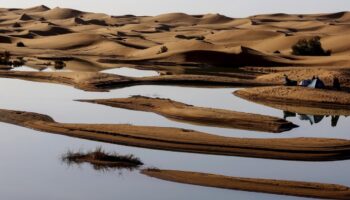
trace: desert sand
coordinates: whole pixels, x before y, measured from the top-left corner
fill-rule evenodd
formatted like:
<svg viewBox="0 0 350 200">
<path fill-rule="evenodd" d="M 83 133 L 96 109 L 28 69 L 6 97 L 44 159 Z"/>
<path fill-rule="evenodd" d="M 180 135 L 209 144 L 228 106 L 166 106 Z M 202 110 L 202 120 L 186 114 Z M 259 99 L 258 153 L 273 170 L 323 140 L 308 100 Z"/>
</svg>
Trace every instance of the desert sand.
<svg viewBox="0 0 350 200">
<path fill-rule="evenodd" d="M 168 181 L 194 185 L 227 189 L 266 193 L 287 195 L 304 197 L 308 197 L 326 199 L 350 199 L 350 188 L 342 185 L 328 184 L 320 183 L 304 182 L 280 180 L 264 179 L 251 178 L 233 177 L 211 174 L 202 173 L 171 170 L 150 169 L 146 169 L 141 172 L 148 176 Z"/>
<path fill-rule="evenodd" d="M 251 88 L 235 91 L 234 94 L 242 98 L 256 102 L 260 103 L 274 106 L 274 103 L 278 107 L 285 105 L 289 106 L 289 109 L 294 106 L 302 109 L 299 110 L 306 110 L 307 107 L 311 109 L 304 114 L 310 114 L 319 112 L 319 114 L 324 113 L 330 112 L 335 110 L 340 114 L 348 115 L 350 107 L 350 93 L 346 92 L 329 90 L 323 89 L 317 89 L 302 87 L 292 87 L 279 86 L 275 87 L 267 87 Z M 289 110 L 293 112 L 296 110 Z M 306 111 L 302 111 L 302 113 Z"/>
<path fill-rule="evenodd" d="M 52 8 L 43 5 L 25 9 L 0 8 L 0 58 L 6 51 L 11 53 L 11 60 L 23 60 L 25 65 L 39 72 L 16 71 L 12 66 L 0 65 L 0 78 L 10 78 L 49 83 L 65 84 L 86 91 L 105 92 L 115 88 L 146 84 L 210 87 L 243 87 L 234 94 L 254 102 L 296 113 L 320 115 L 349 115 L 350 92 L 350 12 L 296 15 L 283 13 L 259 15 L 242 18 L 233 18 L 217 14 L 190 15 L 183 13 L 169 13 L 156 16 L 136 16 L 132 15 L 116 16 L 57 7 Z M 0 121 L 44 132 L 108 143 L 152 149 L 218 155 L 301 161 L 333 161 L 350 159 L 350 140 L 324 138 L 308 138 L 264 139 L 227 137 L 179 128 L 128 125 L 122 124 L 81 124 L 57 122 L 49 116 L 36 113 L 0 109 Z M 157 113 L 171 119 L 206 125 L 274 132 L 279 132 L 292 129 L 292 123 L 272 117 L 215 109 L 195 107 L 169 100 L 133 97 L 127 99 L 95 100 L 91 102 L 123 108 Z M 349 188 L 344 186 L 316 183 L 231 177 L 191 172 L 160 170 L 143 170 L 144 174 L 166 180 L 204 186 L 318 198 L 349 199 Z M 284 74 L 298 81 L 316 76 L 320 77 L 328 87 L 332 85 L 333 78 L 338 77 L 343 91 L 323 90 L 282 86 Z M 301 39 L 308 39 L 316 36 L 320 37 L 323 49 L 332 51 L 330 56 L 297 56 L 292 53 L 292 46 Z M 139 69 L 159 71 L 160 76 L 138 78 L 101 73 L 101 71 L 118 67 L 133 67 Z M 65 64 L 66 72 L 43 72 L 48 67 L 53 67 L 57 61 Z M 85 157 L 77 162 L 89 162 L 94 165 L 110 164 Z M 260 121 L 264 121 L 262 127 Z"/>
<path fill-rule="evenodd" d="M 135 96 L 127 98 L 111 99 L 87 100 L 78 100 L 80 101 L 101 104 L 109 106 L 134 110 L 152 112 L 159 114 L 171 119 L 183 122 L 192 123 L 208 126 L 214 126 L 252 130 L 267 132 L 273 132 L 277 133 L 287 131 L 297 127 L 297 126 L 290 122 L 278 118 L 261 115 L 246 113 L 232 111 L 220 109 L 198 107 L 167 99 L 143 97 L 144 96 Z"/>
<path fill-rule="evenodd" d="M 129 77 L 105 73 L 91 72 L 34 72 L 12 71 L 0 71 L 0 77 L 5 78 L 14 78 L 33 81 L 42 82 L 55 83 L 73 86 L 75 88 L 87 91 L 107 91 L 114 88 L 120 88 L 135 85 L 145 85 L 149 84 L 168 85 L 192 86 L 215 87 L 234 87 L 260 86 L 275 85 L 268 82 L 264 82 L 253 80 L 243 79 L 232 77 L 201 75 L 169 75 L 146 77 Z"/>
<path fill-rule="evenodd" d="M 137 126 L 121 124 L 71 124 L 55 122 L 50 116 L 34 113 L 1 109 L 0 112 L 0 121 L 41 131 L 73 137 L 122 145 L 164 150 L 218 155 L 250 157 L 289 160 L 316 161 L 328 161 L 350 159 L 350 141 L 339 139 L 317 138 L 301 138 L 279 139 L 254 139 L 227 137 L 204 133 L 196 131 L 176 128 L 141 126 Z"/>
<path fill-rule="evenodd" d="M 131 15 L 119 16 L 112 16 L 105 14 L 87 12 L 65 8 L 49 8 L 44 5 L 26 9 L 0 9 L 0 47 L 16 54 L 26 56 L 44 54 L 55 56 L 68 56 L 77 57 L 85 55 L 92 56 L 108 56 L 109 60 L 117 63 L 124 60 L 129 61 L 145 61 L 179 63 L 189 63 L 210 66 L 269 66 L 332 66 L 336 68 L 348 66 L 350 62 L 348 58 L 350 44 L 343 41 L 348 41 L 350 13 L 346 12 L 314 15 L 295 15 L 283 14 L 261 15 L 244 18 L 232 18 L 218 14 L 190 15 L 183 13 L 171 13 L 155 16 L 135 16 Z M 302 38 L 308 38 L 316 35 L 321 37 L 324 48 L 332 50 L 332 56 L 320 57 L 300 57 L 291 55 L 291 46 Z M 23 42 L 26 47 L 16 47 L 17 42 Z M 164 45 L 167 51 L 160 51 Z"/>
</svg>

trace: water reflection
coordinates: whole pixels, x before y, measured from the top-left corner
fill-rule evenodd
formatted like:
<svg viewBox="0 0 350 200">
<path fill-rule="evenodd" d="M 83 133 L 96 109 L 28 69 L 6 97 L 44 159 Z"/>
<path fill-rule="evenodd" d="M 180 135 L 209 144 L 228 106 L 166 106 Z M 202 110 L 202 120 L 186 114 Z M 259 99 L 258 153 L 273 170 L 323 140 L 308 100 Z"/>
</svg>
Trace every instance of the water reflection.
<svg viewBox="0 0 350 200">
<path fill-rule="evenodd" d="M 100 72 L 114 74 L 123 76 L 134 77 L 144 77 L 157 76 L 160 74 L 156 71 L 150 70 L 143 70 L 131 68 L 123 67 L 119 68 L 115 68 L 102 71 Z"/>
<path fill-rule="evenodd" d="M 73 166 L 75 165 L 79 166 L 83 164 L 87 164 L 91 165 L 94 170 L 104 172 L 117 171 L 121 174 L 125 170 L 130 171 L 138 170 L 143 164 L 140 159 L 131 154 L 127 155 L 121 155 L 114 152 L 113 153 L 109 153 L 102 149 L 102 147 L 97 147 L 94 151 L 84 152 L 80 150 L 76 152 L 69 150 L 61 156 L 61 161 L 69 166 Z"/>
<path fill-rule="evenodd" d="M 33 72 L 58 72 L 56 71 L 63 72 L 68 72 L 72 70 L 68 70 L 64 68 L 66 67 L 58 66 L 51 67 L 47 66 L 43 66 L 39 68 L 37 68 L 26 66 L 20 66 L 18 67 L 13 68 L 9 71 L 16 71 Z"/>
<path fill-rule="evenodd" d="M 319 115 L 301 114 L 288 111 L 283 111 L 283 117 L 286 121 L 288 117 L 289 118 L 297 118 L 302 121 L 307 121 L 311 124 L 309 125 L 314 125 L 319 123 L 325 118 L 331 118 L 331 125 L 332 127 L 336 127 L 338 124 L 340 116 L 338 115 L 330 115 L 332 116 L 326 115 Z"/>
</svg>

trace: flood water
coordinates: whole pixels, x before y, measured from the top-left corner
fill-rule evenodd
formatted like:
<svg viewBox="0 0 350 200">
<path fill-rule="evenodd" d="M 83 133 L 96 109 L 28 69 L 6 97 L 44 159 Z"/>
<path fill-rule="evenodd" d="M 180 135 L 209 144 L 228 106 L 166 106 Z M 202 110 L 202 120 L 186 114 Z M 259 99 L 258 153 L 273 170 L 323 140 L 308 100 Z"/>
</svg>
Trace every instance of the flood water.
<svg viewBox="0 0 350 200">
<path fill-rule="evenodd" d="M 81 199 L 88 200 L 103 199 L 108 200 L 121 199 L 125 200 L 148 199 L 158 200 L 171 199 L 200 199 L 205 200 L 218 199 L 222 200 L 241 199 L 259 200 L 264 199 L 305 199 L 301 198 L 248 192 L 218 189 L 174 183 L 159 180 L 142 175 L 137 171 L 96 171 L 90 165 L 70 166 L 61 162 L 60 157 L 69 150 L 75 151 L 82 150 L 92 150 L 99 146 L 108 151 L 124 154 L 133 154 L 141 159 L 145 163 L 145 167 L 156 167 L 162 169 L 169 169 L 202 172 L 244 177 L 279 179 L 341 184 L 350 186 L 350 176 L 348 172 L 350 161 L 314 162 L 303 162 L 193 154 L 146 149 L 96 142 L 40 132 L 33 130 L 4 123 L 0 123 L 0 157 L 3 158 L 0 167 L 0 199 L 14 200 L 21 199 L 33 200 L 40 199 Z M 220 108 L 283 117 L 283 111 L 256 104 L 241 99 L 231 94 L 236 88 L 214 89 L 183 87 L 146 85 L 117 89 L 107 93 L 85 92 L 66 86 L 54 84 L 40 83 L 11 79 L 0 79 L 0 109 L 6 109 L 28 111 L 49 115 L 59 122 L 76 123 L 100 123 L 144 125 L 186 128 L 214 134 L 236 137 L 267 138 L 312 137 L 322 137 L 350 139 L 350 118 L 340 117 L 337 126 L 332 127 L 330 117 L 324 119 L 318 123 L 311 125 L 309 120 L 301 120 L 297 117 L 287 119 L 301 127 L 290 131 L 278 134 L 191 125 L 172 121 L 156 114 L 115 108 L 105 106 L 74 101 L 76 99 L 91 99 L 127 97 L 133 95 L 142 95 L 152 97 L 170 98 L 174 100 L 198 106 Z"/>
</svg>

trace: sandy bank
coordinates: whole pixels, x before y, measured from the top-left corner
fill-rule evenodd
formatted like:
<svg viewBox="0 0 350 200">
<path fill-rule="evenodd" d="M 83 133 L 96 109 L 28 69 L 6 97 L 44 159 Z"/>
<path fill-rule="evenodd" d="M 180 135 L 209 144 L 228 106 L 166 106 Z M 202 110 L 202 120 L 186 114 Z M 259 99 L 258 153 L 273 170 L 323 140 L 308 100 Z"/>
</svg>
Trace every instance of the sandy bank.
<svg viewBox="0 0 350 200">
<path fill-rule="evenodd" d="M 256 139 L 225 137 L 189 130 L 174 128 L 143 126 L 104 124 L 69 124 L 56 122 L 48 116 L 34 113 L 6 110 L 0 110 L 0 121 L 6 123 L 14 124 L 44 132 L 53 133 L 73 137 L 122 145 L 164 150 L 218 155 L 235 156 L 264 158 L 290 160 L 317 161 L 321 161 L 342 160 L 350 158 L 350 141 L 338 139 L 316 138 L 271 139 Z"/>
<path fill-rule="evenodd" d="M 111 99 L 91 100 L 81 100 L 79 101 L 101 104 L 121 108 L 157 113 L 171 119 L 183 122 L 191 123 L 210 126 L 215 126 L 231 128 L 269 132 L 281 132 L 289 130 L 296 127 L 294 124 L 278 118 L 254 114 L 244 113 L 220 109 L 197 107 L 174 101 L 169 99 L 151 98 L 140 96 L 136 96 L 128 98 Z"/>
<path fill-rule="evenodd" d="M 5 78 L 15 78 L 25 80 L 43 82 L 55 83 L 69 85 L 82 90 L 91 91 L 106 91 L 110 89 L 136 85 L 144 85 L 148 84 L 163 85 L 197 86 L 210 87 L 218 87 L 233 86 L 237 87 L 258 86 L 272 85 L 267 82 L 261 82 L 253 80 L 230 77 L 213 76 L 203 75 L 170 75 L 147 77 L 129 77 L 103 73 L 91 72 L 34 72 L 12 71 L 0 71 L 0 77 Z"/>
<path fill-rule="evenodd" d="M 346 110 L 344 111 L 338 111 L 341 112 L 348 113 L 349 108 L 350 104 L 350 93 L 344 92 L 321 89 L 316 89 L 301 87 L 292 87 L 279 86 L 275 87 L 268 87 L 250 88 L 236 91 L 234 94 L 242 98 L 252 101 L 270 105 L 276 104 L 280 105 L 284 105 L 300 107 L 320 108 L 324 109 L 337 110 Z"/>
<path fill-rule="evenodd" d="M 251 178 L 231 177 L 219 175 L 201 173 L 170 170 L 147 169 L 142 171 L 142 173 L 148 176 L 168 181 L 202 186 L 245 191 L 257 192 L 304 197 L 308 197 L 326 199 L 350 199 L 350 188 L 342 185 L 307 182 L 290 181 L 282 180 L 263 179 Z"/>
</svg>

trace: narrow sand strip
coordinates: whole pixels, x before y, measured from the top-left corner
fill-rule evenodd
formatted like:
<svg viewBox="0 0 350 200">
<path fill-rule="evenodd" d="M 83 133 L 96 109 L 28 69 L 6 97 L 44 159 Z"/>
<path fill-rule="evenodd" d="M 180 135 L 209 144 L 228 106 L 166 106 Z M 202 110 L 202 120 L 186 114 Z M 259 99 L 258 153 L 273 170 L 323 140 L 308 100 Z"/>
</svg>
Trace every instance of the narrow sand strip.
<svg viewBox="0 0 350 200">
<path fill-rule="evenodd" d="M 109 106 L 134 110 L 150 112 L 153 112 L 171 119 L 183 122 L 191 123 L 209 126 L 232 128 L 278 133 L 290 130 L 298 126 L 292 123 L 282 119 L 262 115 L 238 112 L 220 109 L 197 107 L 174 101 L 167 99 L 143 97 L 144 96 L 134 96 L 127 98 L 92 100 L 81 100 L 79 101 L 101 104 Z"/>
<path fill-rule="evenodd" d="M 54 83 L 63 84 L 73 86 L 76 88 L 88 91 L 106 91 L 110 89 L 126 87 L 126 86 L 151 84 L 162 85 L 199 86 L 210 87 L 218 87 L 233 86 L 237 87 L 254 86 L 262 86 L 271 85 L 270 83 L 257 81 L 248 79 L 243 79 L 231 77 L 200 75 L 170 75 L 147 77 L 143 77 L 139 78 L 122 76 L 111 74 L 92 72 L 34 72 L 12 71 L 0 71 L 0 77 L 5 78 L 15 78 L 24 80 Z"/>
<path fill-rule="evenodd" d="M 290 160 L 317 161 L 329 161 L 350 159 L 350 141 L 338 139 L 316 138 L 271 139 L 256 139 L 225 137 L 189 130 L 174 128 L 143 126 L 103 124 L 68 124 L 56 122 L 48 116 L 34 113 L 6 110 L 0 110 L 0 121 L 25 127 L 45 132 L 98 141 L 123 145 L 155 149 L 184 152 L 233 156 L 251 157 Z"/>
<path fill-rule="evenodd" d="M 263 87 L 251 88 L 239 90 L 234 92 L 235 95 L 248 100 L 264 104 L 279 104 L 291 106 L 300 106 L 314 108 L 319 108 L 335 110 L 350 110 L 350 93 L 323 89 L 316 89 L 301 87 L 295 87 L 278 86 L 274 87 Z"/>
<path fill-rule="evenodd" d="M 249 178 L 233 177 L 211 174 L 192 172 L 169 170 L 147 169 L 142 171 L 142 173 L 148 176 L 168 181 L 194 185 L 227 189 L 238 190 L 267 193 L 285 195 L 316 198 L 327 199 L 336 199 L 345 200 L 350 199 L 350 188 L 342 185 L 306 182 L 279 180 L 265 179 Z"/>
<path fill-rule="evenodd" d="M 25 80 L 43 82 L 63 84 L 73 86 L 76 88 L 89 91 L 106 91 L 109 89 L 118 88 L 135 85 L 144 85 L 148 84 L 165 85 L 175 85 L 194 86 L 215 87 L 236 86 L 234 87 L 251 86 L 264 86 L 272 84 L 259 82 L 254 80 L 234 78 L 232 77 L 210 76 L 204 75 L 170 75 L 146 77 L 129 77 L 103 73 L 91 72 L 33 72 L 11 71 L 0 71 L 0 77 L 5 78 L 15 78 Z"/>
</svg>

